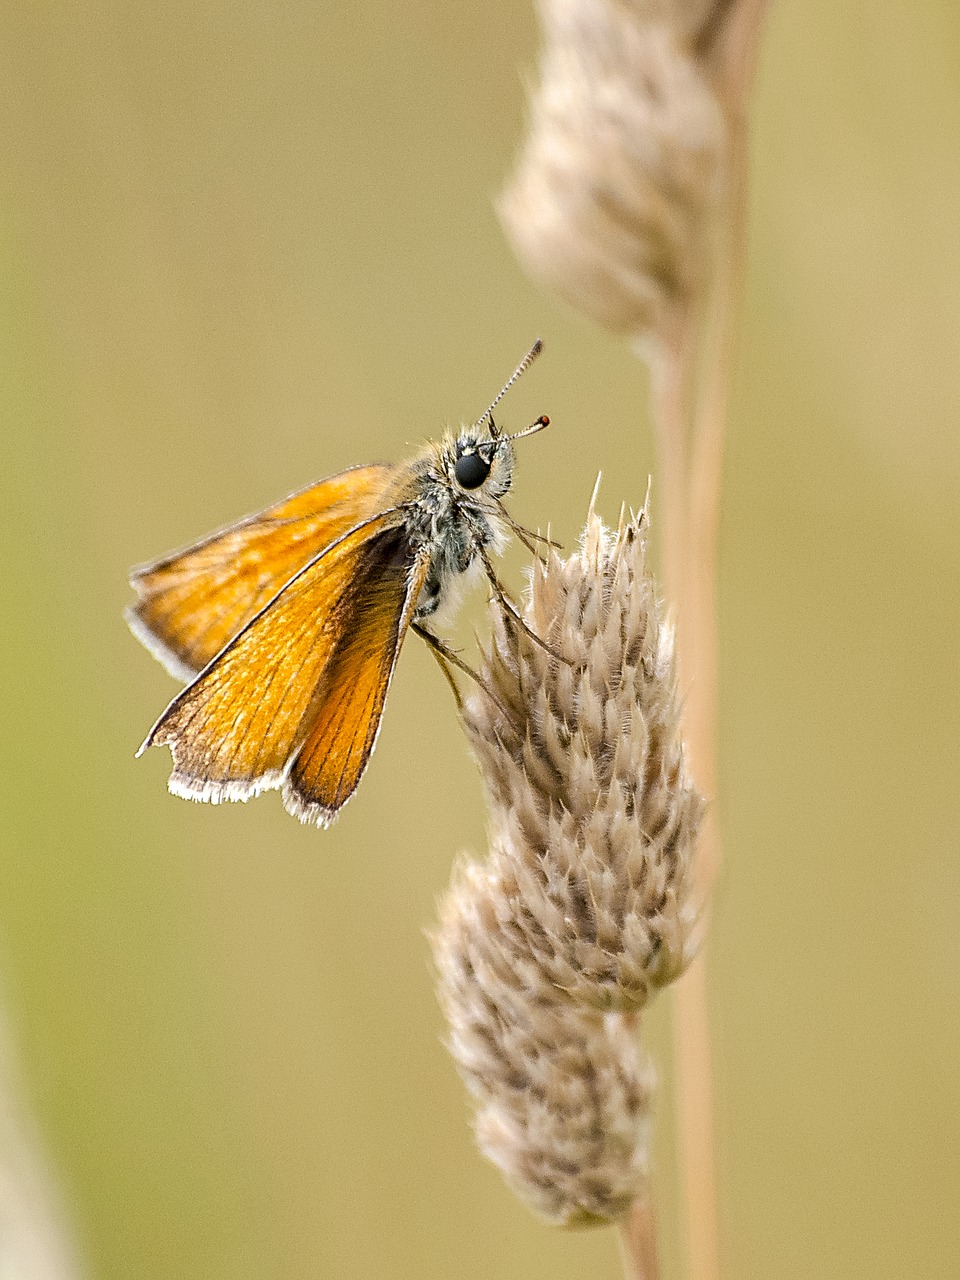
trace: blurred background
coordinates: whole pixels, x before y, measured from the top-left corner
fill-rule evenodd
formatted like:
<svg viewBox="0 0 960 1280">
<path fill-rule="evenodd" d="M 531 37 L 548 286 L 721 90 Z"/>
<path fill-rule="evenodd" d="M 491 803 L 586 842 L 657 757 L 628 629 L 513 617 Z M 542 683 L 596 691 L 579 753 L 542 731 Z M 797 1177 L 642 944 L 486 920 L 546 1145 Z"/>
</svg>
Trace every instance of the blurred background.
<svg viewBox="0 0 960 1280">
<path fill-rule="evenodd" d="M 511 429 L 549 412 L 551 431 L 523 444 L 511 512 L 573 543 L 599 469 L 604 514 L 641 499 L 654 462 L 643 371 L 626 350 L 537 292 L 512 260 L 492 208 L 523 131 L 524 81 L 535 73 L 536 22 L 525 4 L 309 4 L 300 0 L 88 0 L 49 6 L 10 0 L 0 10 L 0 369 L 3 693 L 0 971 L 22 1079 L 86 1274 L 99 1280 L 210 1280 L 352 1276 L 558 1279 L 619 1274 L 613 1232 L 561 1234 L 532 1219 L 472 1146 L 465 1093 L 443 1049 L 425 936 L 455 855 L 484 849 L 483 802 L 447 690 L 424 646 L 410 641 L 401 659 L 378 751 L 360 794 L 330 832 L 299 826 L 270 794 L 247 806 L 198 807 L 167 795 L 168 752 L 133 753 L 176 686 L 123 626 L 127 569 L 353 462 L 401 458 L 413 443 L 481 412 L 538 333 L 546 352 L 503 407 Z M 959 623 L 960 619 L 960 10 L 949 0 L 882 6 L 797 3 L 775 6 L 762 49 L 754 116 L 751 233 L 722 524 L 722 817 L 727 858 L 710 942 L 725 1274 L 743 1280 L 960 1275 Z M 661 1072 L 656 1179 L 666 1278 L 682 1277 L 672 1142 L 666 996 L 645 1023 Z M 519 587 L 524 558 L 512 552 L 503 575 Z M 482 617 L 480 598 L 463 611 L 462 636 Z"/>
</svg>

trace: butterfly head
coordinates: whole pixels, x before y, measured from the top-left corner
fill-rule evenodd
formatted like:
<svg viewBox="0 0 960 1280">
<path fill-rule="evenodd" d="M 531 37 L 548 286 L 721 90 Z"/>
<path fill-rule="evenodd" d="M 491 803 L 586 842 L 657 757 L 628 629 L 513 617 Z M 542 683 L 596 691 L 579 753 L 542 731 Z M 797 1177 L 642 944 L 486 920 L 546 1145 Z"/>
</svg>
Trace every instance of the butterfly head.
<svg viewBox="0 0 960 1280">
<path fill-rule="evenodd" d="M 479 424 L 464 430 L 456 437 L 450 457 L 450 479 L 457 489 L 466 493 L 481 494 L 495 500 L 503 496 L 511 487 L 514 465 L 514 451 L 512 441 L 540 430 L 549 425 L 549 420 L 544 414 L 527 429 L 512 436 L 504 435 L 497 426 L 490 412 Z"/>
<path fill-rule="evenodd" d="M 502 497 L 511 487 L 514 464 L 514 452 L 510 439 L 499 432 L 491 414 L 483 423 L 460 432 L 455 441 L 451 458 L 451 479 L 457 490 L 478 496 L 482 494 L 494 499 Z"/>
<path fill-rule="evenodd" d="M 455 490 L 485 496 L 495 501 L 508 491 L 512 482 L 514 456 L 511 441 L 545 427 L 549 421 L 545 416 L 538 419 L 529 429 L 514 436 L 505 436 L 496 426 L 493 411 L 507 391 L 542 350 L 542 343 L 538 338 L 484 414 L 471 428 L 462 430 L 456 439 L 450 452 L 449 479 Z"/>
</svg>

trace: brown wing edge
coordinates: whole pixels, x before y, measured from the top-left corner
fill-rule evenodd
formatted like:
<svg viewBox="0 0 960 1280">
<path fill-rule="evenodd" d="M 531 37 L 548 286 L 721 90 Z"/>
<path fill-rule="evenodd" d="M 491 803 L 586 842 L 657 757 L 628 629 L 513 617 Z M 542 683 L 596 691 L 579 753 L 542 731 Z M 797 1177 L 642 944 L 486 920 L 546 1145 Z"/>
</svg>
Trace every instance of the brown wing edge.
<svg viewBox="0 0 960 1280">
<path fill-rule="evenodd" d="M 140 608 L 146 599 L 141 580 L 148 575 L 214 543 L 221 538 L 265 519 L 271 511 L 307 494 L 313 489 L 356 471 L 366 470 L 373 471 L 382 469 L 385 477 L 395 471 L 395 465 L 390 463 L 357 464 L 306 485 L 266 507 L 219 527 L 191 543 L 173 550 L 153 560 L 137 564 L 128 571 L 128 582 L 139 598 L 123 611 L 123 618 L 132 633 L 171 676 L 187 686 L 204 670 L 185 662 L 140 615 Z M 274 594 L 266 607 L 276 599 Z"/>
<path fill-rule="evenodd" d="M 384 694 L 376 714 L 376 724 L 353 784 L 336 806 L 326 805 L 309 797 L 297 789 L 289 775 L 296 762 L 299 751 L 292 755 L 283 772 L 282 798 L 285 809 L 302 823 L 326 829 L 335 822 L 345 804 L 351 799 L 364 775 L 377 745 L 387 697 L 402 644 L 411 621 L 429 568 L 429 557 L 421 552 L 412 562 L 408 571 L 406 589 L 389 666 L 386 676 Z"/>
<path fill-rule="evenodd" d="M 199 674 L 195 668 L 181 659 L 179 655 L 169 647 L 141 617 L 138 611 L 140 601 L 124 609 L 123 618 L 133 635 L 164 668 L 172 677 L 184 684 L 190 684 Z"/>
<path fill-rule="evenodd" d="M 206 665 L 199 673 L 190 672 L 187 686 L 171 699 L 136 752 L 135 758 L 140 758 L 151 745 L 169 745 L 175 766 L 168 779 L 168 790 L 178 797 L 204 803 L 244 802 L 266 791 L 278 789 L 284 785 L 287 773 L 298 753 L 294 750 L 282 770 L 268 770 L 254 778 L 241 781 L 201 779 L 179 768 L 176 739 L 158 739 L 158 734 L 171 711 L 239 640 L 280 598 L 299 578 L 308 572 L 347 539 L 361 530 L 377 523 L 384 523 L 385 530 L 398 528 L 397 516 L 401 508 L 390 508 L 366 520 L 362 521 L 328 545 L 297 572 L 249 622 Z M 401 617 L 401 629 L 406 630 L 404 619 L 408 619 L 408 600 L 410 588 L 409 584 Z"/>
</svg>

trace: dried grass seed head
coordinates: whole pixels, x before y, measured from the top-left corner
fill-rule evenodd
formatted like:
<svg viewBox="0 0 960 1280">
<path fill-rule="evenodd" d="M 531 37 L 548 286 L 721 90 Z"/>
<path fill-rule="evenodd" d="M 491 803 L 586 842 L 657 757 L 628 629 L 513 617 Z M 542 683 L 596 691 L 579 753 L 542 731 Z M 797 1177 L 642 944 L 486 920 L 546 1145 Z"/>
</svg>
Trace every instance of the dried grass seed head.
<svg viewBox="0 0 960 1280">
<path fill-rule="evenodd" d="M 450 1025 L 449 1046 L 477 1106 L 475 1126 L 479 1147 L 501 1170 L 510 1186 L 534 1211 L 557 1225 L 580 1226 L 619 1219 L 646 1187 L 649 1163 L 649 1124 L 652 1072 L 646 1060 L 639 1062 L 634 1038 L 623 1020 L 560 1001 L 535 964 L 525 965 L 502 930 L 499 911 L 503 898 L 494 870 L 473 864 L 461 868 L 444 906 L 441 927 L 434 941 L 441 1000 Z"/>
<path fill-rule="evenodd" d="M 480 671 L 496 700 L 479 691 L 465 703 L 464 722 L 488 789 L 498 925 L 525 964 L 533 959 L 552 988 L 579 1003 L 601 1009 L 638 1010 L 656 989 L 675 978 L 692 958 L 696 936 L 693 859 L 704 804 L 687 771 L 682 741 L 671 626 L 665 621 L 647 564 L 645 519 L 626 522 L 615 536 L 591 513 L 578 551 L 564 562 L 555 553 L 534 571 L 526 622 L 549 643 L 553 655 L 494 607 L 494 634 Z"/>
<path fill-rule="evenodd" d="M 621 8 L 643 23 L 660 23 L 670 28 L 678 40 L 691 48 L 697 44 L 701 35 L 729 4 L 731 0 L 617 0 Z"/>
<path fill-rule="evenodd" d="M 569 303 L 611 329 L 641 338 L 664 331 L 698 288 L 708 260 L 713 215 L 720 197 L 724 118 L 709 83 L 685 39 L 700 20 L 702 6 L 618 0 L 540 0 L 544 39 L 539 85 L 531 98 L 529 131 L 513 177 L 499 204 L 504 227 L 526 269 Z"/>
</svg>

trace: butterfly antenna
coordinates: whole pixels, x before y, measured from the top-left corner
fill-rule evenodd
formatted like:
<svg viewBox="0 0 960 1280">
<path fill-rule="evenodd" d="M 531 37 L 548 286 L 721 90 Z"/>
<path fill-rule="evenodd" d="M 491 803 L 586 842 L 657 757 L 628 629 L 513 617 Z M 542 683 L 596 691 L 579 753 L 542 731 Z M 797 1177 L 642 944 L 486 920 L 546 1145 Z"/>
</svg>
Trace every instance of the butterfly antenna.
<svg viewBox="0 0 960 1280">
<path fill-rule="evenodd" d="M 499 403 L 510 388 L 533 362 L 542 350 L 542 340 L 538 338 L 519 364 L 511 376 L 485 412 L 480 417 L 474 425 L 476 431 L 486 419 L 490 419 L 492 434 L 496 434 L 492 419 L 492 411 Z"/>
<path fill-rule="evenodd" d="M 512 441 L 529 436 L 538 432 L 550 425 L 550 419 L 545 415 L 541 415 L 531 426 L 517 433 L 507 436 L 506 439 Z"/>
</svg>

